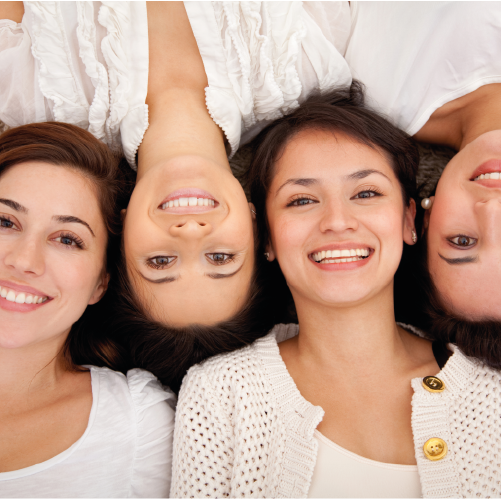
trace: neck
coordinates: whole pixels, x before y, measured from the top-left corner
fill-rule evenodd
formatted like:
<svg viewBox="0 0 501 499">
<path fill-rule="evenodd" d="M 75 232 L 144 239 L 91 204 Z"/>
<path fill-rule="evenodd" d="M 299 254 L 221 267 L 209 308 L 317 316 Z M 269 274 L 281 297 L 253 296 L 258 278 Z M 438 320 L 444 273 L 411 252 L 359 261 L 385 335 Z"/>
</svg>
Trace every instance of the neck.
<svg viewBox="0 0 501 499">
<path fill-rule="evenodd" d="M 37 344 L 19 348 L 0 348 L 0 399 L 5 400 L 12 397 L 24 397 L 32 393 L 54 389 L 63 375 L 69 369 L 63 354 L 63 349 L 69 330 L 67 333 L 55 338 Z"/>
<path fill-rule="evenodd" d="M 324 305 L 295 299 L 301 333 L 297 336 L 297 348 L 299 354 L 314 360 L 316 365 L 329 369 L 333 366 L 337 369 L 349 366 L 364 366 L 364 370 L 377 371 L 381 365 L 390 366 L 405 353 L 405 346 L 399 329 L 395 321 L 393 302 L 393 283 L 377 296 L 361 304 L 345 307 L 328 307 Z"/>
<path fill-rule="evenodd" d="M 174 88 L 165 92 L 153 102 L 147 101 L 150 107 L 150 124 L 138 152 L 138 180 L 150 169 L 158 165 L 163 164 L 176 157 L 187 155 L 197 155 L 209 160 L 231 171 L 225 150 L 223 130 L 212 120 L 207 111 L 203 94 L 187 89 Z"/>
<path fill-rule="evenodd" d="M 478 137 L 488 132 L 501 129 L 501 84 L 490 84 L 481 87 L 475 91 L 449 102 L 434 112 L 426 124 L 415 136 L 418 141 L 446 145 L 459 151 Z"/>
</svg>

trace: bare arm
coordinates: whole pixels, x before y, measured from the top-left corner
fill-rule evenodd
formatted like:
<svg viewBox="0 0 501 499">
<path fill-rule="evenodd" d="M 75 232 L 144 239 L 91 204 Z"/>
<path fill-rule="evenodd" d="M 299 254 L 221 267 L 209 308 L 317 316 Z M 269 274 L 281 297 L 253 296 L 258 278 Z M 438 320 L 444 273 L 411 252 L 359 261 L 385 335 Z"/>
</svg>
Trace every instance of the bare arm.
<svg viewBox="0 0 501 499">
<path fill-rule="evenodd" d="M 0 19 L 8 19 L 20 23 L 22 20 L 24 13 L 24 6 L 22 1 L 0 1 Z"/>
</svg>

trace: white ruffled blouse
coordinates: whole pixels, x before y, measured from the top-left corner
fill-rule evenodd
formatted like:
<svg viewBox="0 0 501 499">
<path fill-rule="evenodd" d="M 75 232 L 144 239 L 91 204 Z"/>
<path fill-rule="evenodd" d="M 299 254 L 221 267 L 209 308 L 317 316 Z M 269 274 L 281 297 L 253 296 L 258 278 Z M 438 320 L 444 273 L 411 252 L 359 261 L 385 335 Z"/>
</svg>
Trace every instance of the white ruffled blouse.
<svg viewBox="0 0 501 499">
<path fill-rule="evenodd" d="M 148 79 L 148 40 L 146 2 L 45 2 L 25 2 L 25 15 L 21 24 L 0 19 L 0 120 L 7 127 L 52 120 L 68 122 L 86 129 L 114 149 L 122 149 L 131 166 L 135 167 L 135 156 L 148 125 L 148 109 L 145 103 Z M 349 2 L 292 2 L 186 2 L 185 6 L 204 64 L 209 84 L 206 90 L 206 105 L 211 116 L 224 132 L 233 155 L 242 141 L 248 141 L 269 122 L 296 108 L 312 91 L 351 83 L 351 74 L 344 57 L 350 29 Z"/>
</svg>

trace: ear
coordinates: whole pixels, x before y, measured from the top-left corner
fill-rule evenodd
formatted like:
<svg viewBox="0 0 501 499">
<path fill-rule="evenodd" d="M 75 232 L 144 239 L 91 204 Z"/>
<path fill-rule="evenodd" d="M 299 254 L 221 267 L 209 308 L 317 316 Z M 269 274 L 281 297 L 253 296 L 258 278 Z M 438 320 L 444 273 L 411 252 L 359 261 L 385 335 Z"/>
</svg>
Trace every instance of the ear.
<svg viewBox="0 0 501 499">
<path fill-rule="evenodd" d="M 423 233 L 428 229 L 432 208 L 433 210 L 434 201 L 434 197 L 436 196 L 430 196 L 431 203 L 431 207 L 429 209 L 425 210 L 425 212 L 423 220 L 423 226 L 422 233 L 421 235 L 425 234 Z"/>
<path fill-rule="evenodd" d="M 121 218 L 121 222 L 123 223 L 125 219 L 127 211 L 126 209 L 122 209 L 120 212 Z"/>
<path fill-rule="evenodd" d="M 266 251 L 269 255 L 268 260 L 270 262 L 276 259 L 276 255 L 274 251 L 273 247 L 271 243 L 268 243 L 266 246 Z"/>
<path fill-rule="evenodd" d="M 409 245 L 413 245 L 415 244 L 412 239 L 412 231 L 415 230 L 415 225 L 416 205 L 415 200 L 411 199 L 408 207 L 405 208 L 404 225 L 404 242 Z"/>
<path fill-rule="evenodd" d="M 110 275 L 106 272 L 103 272 L 101 277 L 89 301 L 88 305 L 92 305 L 96 303 L 101 300 L 107 290 L 110 279 Z"/>
<path fill-rule="evenodd" d="M 257 214 L 254 204 L 251 202 L 248 203 L 251 213 L 251 216 L 253 221 L 257 220 L 256 219 L 256 212 Z"/>
</svg>

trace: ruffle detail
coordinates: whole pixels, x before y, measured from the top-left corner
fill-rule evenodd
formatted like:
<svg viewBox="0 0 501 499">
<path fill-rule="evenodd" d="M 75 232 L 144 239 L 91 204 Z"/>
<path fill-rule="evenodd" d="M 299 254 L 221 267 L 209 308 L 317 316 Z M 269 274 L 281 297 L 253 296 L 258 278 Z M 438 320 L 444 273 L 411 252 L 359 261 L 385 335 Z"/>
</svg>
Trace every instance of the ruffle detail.
<svg viewBox="0 0 501 499">
<path fill-rule="evenodd" d="M 98 17 L 99 23 L 107 29 L 107 36 L 102 40 L 101 49 L 108 67 L 110 95 L 110 113 L 106 123 L 106 132 L 110 141 L 109 146 L 114 149 L 119 149 L 121 145 L 119 130 L 121 123 L 129 110 L 128 96 L 130 88 L 128 56 L 126 52 L 127 41 L 130 31 L 131 20 L 129 2 L 102 2 Z"/>
<path fill-rule="evenodd" d="M 146 7 L 145 2 L 120 2 L 112 1 L 102 3 L 98 18 L 99 23 L 107 29 L 107 36 L 102 39 L 101 49 L 108 67 L 110 98 L 109 116 L 106 122 L 106 134 L 110 141 L 109 146 L 114 149 L 121 149 L 132 168 L 136 170 L 136 153 L 148 127 L 148 107 L 145 103 L 147 91 L 148 71 L 148 40 Z"/>
<path fill-rule="evenodd" d="M 44 97 L 54 105 L 52 110 L 55 120 L 73 124 L 87 129 L 89 124 L 89 106 L 82 88 L 78 84 L 78 78 L 72 63 L 70 51 L 64 29 L 63 21 L 58 2 L 50 2 L 25 2 L 25 8 L 31 16 L 32 24 L 31 36 L 32 42 L 32 54 L 39 64 L 39 87 Z"/>
<path fill-rule="evenodd" d="M 306 33 L 302 17 L 302 4 L 298 2 L 213 2 L 213 8 L 226 62 L 228 76 L 233 92 L 234 100 L 240 112 L 244 132 L 261 120 L 274 120 L 298 106 L 298 100 L 302 89 L 296 66 L 301 47 L 301 41 Z M 222 121 L 217 108 L 211 106 L 211 102 L 219 100 L 209 90 L 207 102 L 209 113 L 218 124 Z M 233 154 L 236 149 L 234 143 L 227 134 Z"/>
<path fill-rule="evenodd" d="M 112 142 L 111 137 L 106 132 L 106 122 L 110 105 L 109 100 L 109 92 L 108 75 L 105 67 L 98 61 L 96 45 L 96 28 L 94 20 L 94 7 L 93 2 L 77 2 L 77 15 L 78 19 L 77 36 L 79 44 L 79 55 L 85 65 L 86 73 L 90 78 L 95 90 L 94 97 L 89 109 L 88 117 L 89 125 L 88 130 L 97 138 L 108 144 Z"/>
</svg>

